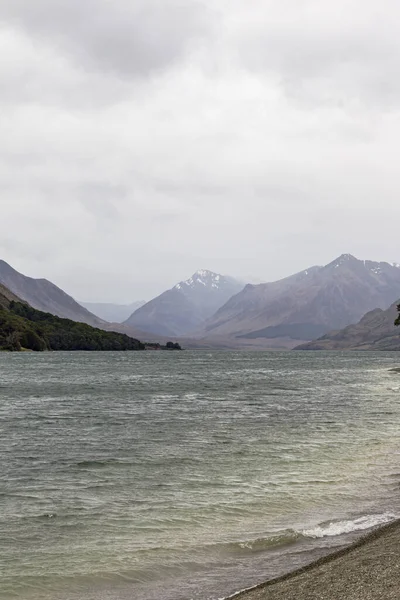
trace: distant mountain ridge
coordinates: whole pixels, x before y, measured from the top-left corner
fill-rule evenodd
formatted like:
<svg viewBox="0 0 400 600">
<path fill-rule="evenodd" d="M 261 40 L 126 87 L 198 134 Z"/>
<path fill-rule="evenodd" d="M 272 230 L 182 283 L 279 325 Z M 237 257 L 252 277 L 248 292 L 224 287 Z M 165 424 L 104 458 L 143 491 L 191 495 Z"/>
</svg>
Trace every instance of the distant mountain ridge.
<svg viewBox="0 0 400 600">
<path fill-rule="evenodd" d="M 112 323 L 121 323 L 128 319 L 132 313 L 145 304 L 145 301 L 138 301 L 127 305 L 111 303 L 81 302 L 78 303 L 93 314 L 103 320 Z"/>
<path fill-rule="evenodd" d="M 239 340 L 264 339 L 267 345 L 267 340 L 286 339 L 288 348 L 297 345 L 299 340 L 308 341 L 319 337 L 333 329 L 340 329 L 359 320 L 367 312 L 376 308 L 385 309 L 400 296 L 400 267 L 396 264 L 359 260 L 350 254 L 344 254 L 325 266 L 314 266 L 279 281 L 257 285 L 247 285 L 241 292 L 234 296 L 211 317 L 206 322 L 201 332 L 202 337 L 208 339 L 215 337 Z"/>
<path fill-rule="evenodd" d="M 325 266 L 314 266 L 275 282 L 244 286 L 242 282 L 207 270 L 200 270 L 134 311 L 124 323 L 109 323 L 94 315 L 55 285 L 44 279 L 34 279 L 19 273 L 4 261 L 0 260 L 0 307 L 10 301 L 22 301 L 41 311 L 108 330 L 116 330 L 146 341 L 178 340 L 188 347 L 292 348 L 314 340 L 317 345 L 325 348 L 372 347 L 379 349 L 393 349 L 398 343 L 399 330 L 394 328 L 392 314 L 386 313 L 386 308 L 400 299 L 400 264 L 360 260 L 349 254 L 344 254 Z"/>
<path fill-rule="evenodd" d="M 51 282 L 45 279 L 35 279 L 24 275 L 18 272 L 3 260 L 0 260 L 0 283 L 22 300 L 27 302 L 29 305 L 38 310 L 49 313 L 62 318 L 67 318 L 75 321 L 85 323 L 97 327 L 104 325 L 104 321 L 91 313 L 79 304 L 70 296 Z"/>
<path fill-rule="evenodd" d="M 125 325 L 155 334 L 166 336 L 176 336 L 185 335 L 198 328 L 221 306 L 233 295 L 237 293 L 243 288 L 243 284 L 230 277 L 221 275 L 207 270 L 198 270 L 190 278 L 177 284 L 171 289 L 164 292 L 134 312 L 124 323 Z"/>
<path fill-rule="evenodd" d="M 298 350 L 359 350 L 400 351 L 400 327 L 395 327 L 394 322 L 398 315 L 396 306 L 400 303 L 399 299 L 386 310 L 376 309 L 371 311 L 364 315 L 358 323 L 350 325 L 343 329 L 338 331 L 332 331 L 314 341 L 299 346 L 294 349 Z"/>
</svg>

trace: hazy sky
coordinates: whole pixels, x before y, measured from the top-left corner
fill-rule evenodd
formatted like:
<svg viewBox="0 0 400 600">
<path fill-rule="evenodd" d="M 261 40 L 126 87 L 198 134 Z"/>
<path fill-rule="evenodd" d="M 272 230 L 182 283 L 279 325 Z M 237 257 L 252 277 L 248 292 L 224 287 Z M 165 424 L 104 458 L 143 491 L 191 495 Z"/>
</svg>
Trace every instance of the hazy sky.
<svg viewBox="0 0 400 600">
<path fill-rule="evenodd" d="M 80 300 L 127 301 L 152 297 L 201 267 L 236 276 L 273 280 L 314 264 L 326 263 L 345 251 L 362 258 L 400 262 L 399 228 L 400 130 L 400 3 L 396 0 L 94 0 L 0 0 L 0 256 L 25 274 L 50 279 Z"/>
</svg>

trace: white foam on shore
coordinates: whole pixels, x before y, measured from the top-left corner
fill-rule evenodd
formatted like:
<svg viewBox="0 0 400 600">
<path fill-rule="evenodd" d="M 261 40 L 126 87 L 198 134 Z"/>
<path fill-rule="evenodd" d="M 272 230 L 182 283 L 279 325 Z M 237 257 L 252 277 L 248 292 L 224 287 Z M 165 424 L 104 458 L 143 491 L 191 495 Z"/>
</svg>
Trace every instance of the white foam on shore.
<svg viewBox="0 0 400 600">
<path fill-rule="evenodd" d="M 351 520 L 334 521 L 321 524 L 313 528 L 306 529 L 301 531 L 304 536 L 314 538 L 332 537 L 359 531 L 367 530 L 376 527 L 384 525 L 394 521 L 400 517 L 391 512 L 386 512 L 381 514 L 375 514 L 367 515 Z M 243 593 L 252 591 L 259 588 L 261 584 L 242 589 L 228 596 L 219 598 L 218 600 L 231 600 Z"/>
<path fill-rule="evenodd" d="M 317 538 L 331 537 L 353 532 L 365 530 L 394 521 L 397 517 L 392 513 L 386 512 L 381 514 L 375 514 L 363 516 L 353 520 L 334 521 L 318 525 L 312 528 L 302 530 L 302 534 L 308 537 Z"/>
<path fill-rule="evenodd" d="M 218 598 L 218 600 L 230 600 L 246 592 L 249 592 L 255 590 L 259 588 L 259 584 L 256 584 L 256 585 L 246 588 L 244 588 L 228 596 Z"/>
</svg>

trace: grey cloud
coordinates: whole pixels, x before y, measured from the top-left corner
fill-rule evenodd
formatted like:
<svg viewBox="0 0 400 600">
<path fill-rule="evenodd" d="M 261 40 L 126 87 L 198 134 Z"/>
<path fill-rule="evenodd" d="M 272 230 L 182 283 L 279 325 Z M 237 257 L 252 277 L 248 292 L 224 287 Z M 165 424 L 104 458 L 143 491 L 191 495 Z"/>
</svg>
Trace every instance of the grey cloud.
<svg viewBox="0 0 400 600">
<path fill-rule="evenodd" d="M 247 68 L 257 72 L 275 76 L 290 98 L 314 105 L 335 104 L 339 106 L 355 100 L 390 109 L 396 107 L 400 97 L 400 86 L 397 74 L 400 69 L 400 47 L 396 23 L 400 17 L 400 7 L 395 0 L 384 0 L 379 3 L 374 0 L 339 0 L 329 6 L 309 0 L 300 3 L 295 0 L 287 0 L 282 7 L 275 10 L 268 1 L 262 8 L 258 7 L 259 19 L 253 22 L 251 27 L 240 29 L 234 33 L 238 61 Z"/>
<path fill-rule="evenodd" d="M 248 4 L 245 0 L 186 2 L 184 23 L 177 18 L 178 0 L 131 2 L 127 0 L 46 0 L 0 0 L 2 59 L 0 63 L 0 207 L 0 256 L 28 275 L 47 277 L 81 300 L 128 301 L 157 294 L 202 267 L 238 276 L 251 274 L 264 280 L 276 279 L 316 263 L 324 263 L 345 251 L 366 258 L 400 261 L 398 245 L 397 151 L 400 128 L 397 113 L 386 109 L 397 105 L 397 42 L 394 32 L 397 10 L 388 0 L 346 0 L 352 9 L 341 21 L 334 18 L 338 2 L 344 12 L 344 0 L 333 3 L 287 0 Z M 374 29 L 369 7 L 388 11 L 383 25 Z M 218 4 L 219 16 L 211 11 Z"/>
<path fill-rule="evenodd" d="M 78 185 L 77 196 L 82 204 L 96 219 L 115 220 L 119 218 L 119 212 L 117 206 L 117 201 L 126 197 L 128 191 L 121 185 L 115 185 L 97 182 L 85 182 Z"/>
<path fill-rule="evenodd" d="M 125 79 L 113 77 L 111 85 L 108 78 L 98 71 L 88 72 L 78 68 L 50 47 L 36 42 L 21 30 L 7 29 L 3 26 L 0 30 L 0 46 L 3 57 L 7 55 L 7 60 L 0 61 L 0 103 L 4 111 L 13 111 L 17 106 L 33 104 L 45 107 L 58 106 L 65 106 L 71 111 L 100 109 L 119 102 L 130 93 L 130 83 Z"/>
<path fill-rule="evenodd" d="M 80 65 L 89 70 L 111 71 L 121 76 L 145 75 L 153 71 L 165 68 L 180 59 L 194 38 L 203 38 L 208 36 L 212 22 L 209 11 L 200 0 L 189 0 L 184 3 L 179 0 L 121 0 L 114 2 L 107 0 L 38 0 L 0 0 L 0 18 L 16 27 L 21 27 L 30 35 L 34 35 L 38 39 L 49 43 L 57 50 L 72 57 Z"/>
</svg>

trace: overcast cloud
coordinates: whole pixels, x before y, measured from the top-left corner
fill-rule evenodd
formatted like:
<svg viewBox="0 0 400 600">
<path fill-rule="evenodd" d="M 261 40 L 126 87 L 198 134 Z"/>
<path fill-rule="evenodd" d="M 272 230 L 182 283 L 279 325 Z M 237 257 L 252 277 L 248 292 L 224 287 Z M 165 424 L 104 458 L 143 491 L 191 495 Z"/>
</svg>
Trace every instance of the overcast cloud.
<svg viewBox="0 0 400 600">
<path fill-rule="evenodd" d="M 400 79 L 399 3 L 395 0 L 259 0 L 34 0 L 0 0 L 0 257 L 25 274 L 48 278 L 80 300 L 123 302 L 149 298 L 203 267 L 239 277 L 273 280 L 314 264 L 326 263 L 345 251 L 362 258 L 400 262 L 398 238 L 399 201 Z"/>
</svg>

